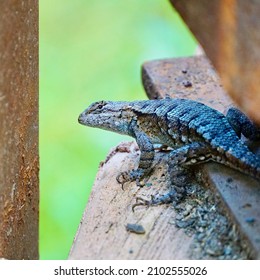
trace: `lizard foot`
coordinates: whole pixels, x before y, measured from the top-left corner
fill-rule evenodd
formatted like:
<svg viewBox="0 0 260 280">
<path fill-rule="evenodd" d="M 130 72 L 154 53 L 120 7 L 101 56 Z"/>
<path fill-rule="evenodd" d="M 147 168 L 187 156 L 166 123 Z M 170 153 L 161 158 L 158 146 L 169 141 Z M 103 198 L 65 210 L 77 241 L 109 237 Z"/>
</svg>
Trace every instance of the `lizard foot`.
<svg viewBox="0 0 260 280">
<path fill-rule="evenodd" d="M 185 192 L 177 190 L 177 192 L 173 187 L 170 191 L 163 195 L 156 196 L 152 195 L 150 200 L 147 200 L 141 197 L 137 197 L 136 199 L 136 203 L 132 205 L 132 210 L 134 213 L 135 208 L 138 206 L 150 206 L 162 204 L 174 203 L 175 205 L 183 199 L 185 195 Z"/>
<path fill-rule="evenodd" d="M 145 183 L 143 182 L 145 181 L 141 180 L 144 174 L 143 170 L 141 169 L 134 170 L 133 168 L 133 170 L 120 173 L 116 178 L 117 182 L 120 184 L 121 184 L 122 189 L 124 190 L 124 184 L 128 182 L 131 182 L 136 181 L 136 185 L 140 187 L 143 187 Z"/>
</svg>

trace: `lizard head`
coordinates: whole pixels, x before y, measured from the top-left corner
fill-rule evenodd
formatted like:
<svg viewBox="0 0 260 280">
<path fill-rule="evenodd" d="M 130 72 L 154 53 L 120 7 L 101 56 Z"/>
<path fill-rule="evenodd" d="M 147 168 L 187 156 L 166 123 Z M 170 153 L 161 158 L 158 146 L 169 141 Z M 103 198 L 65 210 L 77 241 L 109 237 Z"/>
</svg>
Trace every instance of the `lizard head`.
<svg viewBox="0 0 260 280">
<path fill-rule="evenodd" d="M 79 123 L 87 126 L 94 127 L 129 135 L 129 125 L 133 118 L 133 112 L 129 103 L 127 102 L 99 101 L 92 104 L 85 110 L 81 113 L 78 119 Z"/>
</svg>

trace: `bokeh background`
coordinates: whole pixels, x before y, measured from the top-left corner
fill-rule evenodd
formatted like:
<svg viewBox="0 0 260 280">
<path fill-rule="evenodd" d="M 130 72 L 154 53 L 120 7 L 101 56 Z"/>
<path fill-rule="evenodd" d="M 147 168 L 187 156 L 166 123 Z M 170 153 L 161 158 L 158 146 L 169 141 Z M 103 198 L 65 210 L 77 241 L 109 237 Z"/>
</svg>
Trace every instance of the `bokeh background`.
<svg viewBox="0 0 260 280">
<path fill-rule="evenodd" d="M 167 0 L 111 0 L 107 1 L 101 0 L 92 1 L 88 0 L 40 0 L 40 255 L 41 259 L 66 259 L 86 204 L 98 167 L 99 162 L 104 159 L 110 148 L 114 146 L 127 137 L 96 129 L 83 127 L 77 123 L 78 116 L 91 102 L 99 100 L 134 100 L 147 98 L 142 87 L 140 75 L 140 66 L 144 61 L 162 58 L 193 55 L 196 47 L 196 42 L 179 17 Z"/>
</svg>

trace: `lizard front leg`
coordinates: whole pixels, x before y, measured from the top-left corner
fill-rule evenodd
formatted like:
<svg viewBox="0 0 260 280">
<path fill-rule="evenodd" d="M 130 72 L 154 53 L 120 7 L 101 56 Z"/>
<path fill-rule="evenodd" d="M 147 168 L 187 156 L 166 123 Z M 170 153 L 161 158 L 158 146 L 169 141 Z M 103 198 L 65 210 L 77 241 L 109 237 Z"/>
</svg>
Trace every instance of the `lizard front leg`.
<svg viewBox="0 0 260 280">
<path fill-rule="evenodd" d="M 123 186 L 126 182 L 130 182 L 135 181 L 138 186 L 142 186 L 143 184 L 142 179 L 148 175 L 149 175 L 152 169 L 152 165 L 154 158 L 155 150 L 154 152 L 154 147 L 149 138 L 145 133 L 140 131 L 137 129 L 133 129 L 134 136 L 139 147 L 141 153 L 138 168 L 125 172 L 123 172 L 117 176 L 117 181 Z"/>
</svg>

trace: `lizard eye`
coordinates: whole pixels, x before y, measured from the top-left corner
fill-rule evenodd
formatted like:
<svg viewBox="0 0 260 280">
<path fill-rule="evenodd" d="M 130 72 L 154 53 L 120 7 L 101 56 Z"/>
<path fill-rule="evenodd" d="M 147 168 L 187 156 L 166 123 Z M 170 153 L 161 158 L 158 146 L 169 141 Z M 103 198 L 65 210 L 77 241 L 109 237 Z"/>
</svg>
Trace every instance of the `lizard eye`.
<svg viewBox="0 0 260 280">
<path fill-rule="evenodd" d="M 94 113 L 92 114 L 98 113 L 96 114 L 100 113 L 100 110 L 104 108 L 103 107 L 108 103 L 104 101 L 99 101 L 101 102 L 96 102 L 90 105 L 88 109 L 88 113 Z"/>
<path fill-rule="evenodd" d="M 102 101 L 98 102 L 97 101 L 96 108 L 97 109 L 101 110 L 107 103 L 108 102 Z"/>
</svg>

